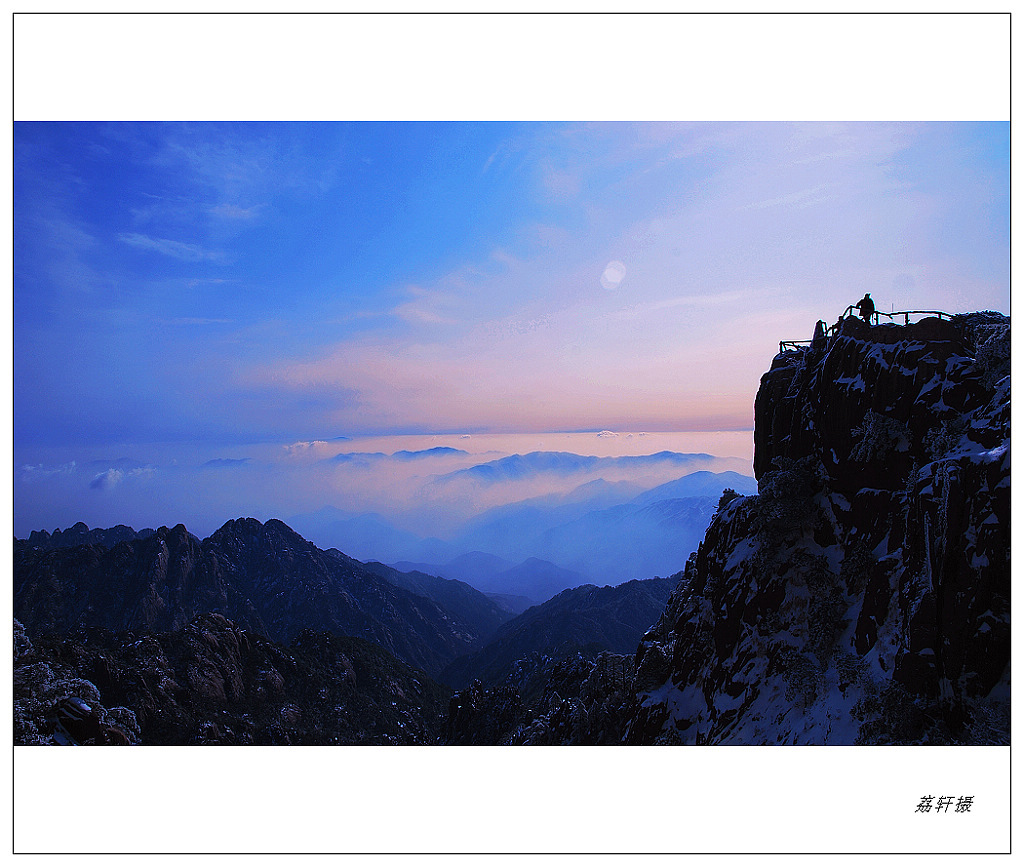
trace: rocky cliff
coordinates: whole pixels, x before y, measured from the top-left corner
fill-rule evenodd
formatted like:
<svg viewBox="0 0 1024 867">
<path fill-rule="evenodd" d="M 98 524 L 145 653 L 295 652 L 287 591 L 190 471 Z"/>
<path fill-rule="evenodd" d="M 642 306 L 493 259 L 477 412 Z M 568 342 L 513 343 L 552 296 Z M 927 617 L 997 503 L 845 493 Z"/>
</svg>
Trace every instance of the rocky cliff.
<svg viewBox="0 0 1024 867">
<path fill-rule="evenodd" d="M 723 502 L 698 551 L 692 555 L 660 621 L 644 638 L 637 654 L 637 710 L 625 737 L 630 743 L 775 744 L 1009 743 L 1009 501 L 1009 319 L 997 313 L 979 313 L 902 325 L 876 325 L 846 318 L 834 334 L 806 347 L 780 353 L 762 379 L 755 403 L 755 469 L 759 493 Z"/>
</svg>

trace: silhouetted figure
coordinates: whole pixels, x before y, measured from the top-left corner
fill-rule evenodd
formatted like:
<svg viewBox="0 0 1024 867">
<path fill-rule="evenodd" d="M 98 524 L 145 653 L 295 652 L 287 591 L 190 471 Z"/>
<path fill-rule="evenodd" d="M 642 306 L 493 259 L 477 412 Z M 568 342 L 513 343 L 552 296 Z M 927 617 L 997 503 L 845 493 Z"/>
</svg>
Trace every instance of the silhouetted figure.
<svg viewBox="0 0 1024 867">
<path fill-rule="evenodd" d="M 866 323 L 870 324 L 871 317 L 875 312 L 875 306 L 873 301 L 870 297 L 869 293 L 866 293 L 863 299 L 854 306 L 860 311 L 860 314 Z"/>
<path fill-rule="evenodd" d="M 826 325 L 824 321 L 819 319 L 817 322 L 815 327 L 811 345 L 813 349 L 819 348 L 824 344 L 825 338 Z"/>
</svg>

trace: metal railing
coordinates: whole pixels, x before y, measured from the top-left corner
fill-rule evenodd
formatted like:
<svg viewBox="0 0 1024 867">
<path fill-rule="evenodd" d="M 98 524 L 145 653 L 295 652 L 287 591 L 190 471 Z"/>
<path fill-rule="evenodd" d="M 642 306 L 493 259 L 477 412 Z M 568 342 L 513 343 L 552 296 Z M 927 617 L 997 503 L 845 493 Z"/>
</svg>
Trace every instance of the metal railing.
<svg viewBox="0 0 1024 867">
<path fill-rule="evenodd" d="M 899 324 L 891 321 L 899 317 L 903 317 L 903 326 L 911 325 L 911 317 L 936 317 L 942 320 L 951 320 L 953 316 L 942 311 L 909 311 L 887 312 L 875 310 L 869 317 L 869 324 L 880 325 L 879 317 L 884 316 L 890 319 L 890 324 Z M 826 339 L 834 336 L 845 319 L 851 316 L 861 317 L 853 312 L 857 309 L 855 305 L 849 305 L 835 324 L 825 328 L 824 335 Z M 780 353 L 790 350 L 795 351 L 801 348 L 812 344 L 814 340 L 786 340 L 779 343 Z"/>
<path fill-rule="evenodd" d="M 879 325 L 879 316 L 886 316 L 891 320 L 897 317 L 904 317 L 903 325 L 910 325 L 910 316 L 936 317 L 940 319 L 952 319 L 952 315 L 941 311 L 903 311 L 886 313 L 882 311 L 875 310 L 871 315 L 874 320 L 872 324 Z M 856 308 L 855 305 L 850 305 L 846 310 L 841 320 L 851 315 Z"/>
</svg>

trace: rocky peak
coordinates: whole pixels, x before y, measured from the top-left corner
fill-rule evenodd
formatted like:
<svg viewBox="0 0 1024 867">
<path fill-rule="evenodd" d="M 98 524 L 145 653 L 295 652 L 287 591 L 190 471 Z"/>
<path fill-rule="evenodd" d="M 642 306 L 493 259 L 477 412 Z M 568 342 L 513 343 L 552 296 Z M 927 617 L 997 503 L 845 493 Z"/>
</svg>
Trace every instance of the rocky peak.
<svg viewBox="0 0 1024 867">
<path fill-rule="evenodd" d="M 263 524 L 255 518 L 240 518 L 227 522 L 206 540 L 213 547 L 223 547 L 237 551 L 248 549 L 253 552 L 280 552 L 309 553 L 314 550 L 314 546 L 280 520 L 272 519 Z"/>
<path fill-rule="evenodd" d="M 32 531 L 27 539 L 29 546 L 48 550 L 86 545 L 93 545 L 110 548 L 123 541 L 145 538 L 153 534 L 154 530 L 146 529 L 137 532 L 130 527 L 120 525 L 107 529 L 91 529 L 82 521 L 65 530 L 55 529 L 52 534 L 44 530 Z"/>
<path fill-rule="evenodd" d="M 1008 743 L 1009 648 L 1009 319 L 987 312 L 903 325 L 871 325 L 847 318 L 832 336 L 778 355 L 763 378 L 755 401 L 755 470 L 760 493 L 723 503 L 698 551 L 692 556 L 663 616 L 638 649 L 640 709 L 629 730 L 633 742 L 736 743 Z"/>
<path fill-rule="evenodd" d="M 1003 389 L 998 384 L 1009 375 L 1009 319 L 999 313 L 986 312 L 957 316 L 948 321 L 932 317 L 907 325 L 870 325 L 852 317 L 843 320 L 837 333 L 806 348 L 779 353 L 762 379 L 755 403 L 755 477 L 760 480 L 779 459 L 814 458 L 835 490 L 857 491 L 870 486 L 890 488 L 904 484 L 911 470 L 942 456 L 954 428 L 967 436 L 982 450 L 996 447 L 1009 435 L 1008 378 Z"/>
</svg>

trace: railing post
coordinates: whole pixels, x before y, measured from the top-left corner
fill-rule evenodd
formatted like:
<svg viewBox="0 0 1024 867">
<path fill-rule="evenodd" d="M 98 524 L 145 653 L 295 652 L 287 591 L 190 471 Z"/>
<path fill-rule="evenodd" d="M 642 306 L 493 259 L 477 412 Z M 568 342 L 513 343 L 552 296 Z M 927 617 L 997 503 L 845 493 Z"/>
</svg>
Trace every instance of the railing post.
<svg viewBox="0 0 1024 867">
<path fill-rule="evenodd" d="M 911 315 L 937 316 L 940 320 L 947 319 L 952 320 L 952 315 L 941 311 L 898 311 L 886 313 L 882 311 L 874 310 L 873 315 L 875 325 L 880 324 L 880 315 L 886 315 L 891 321 L 901 314 L 904 318 L 904 324 L 909 327 Z M 824 333 L 825 337 L 834 337 L 839 331 L 838 325 L 846 318 L 853 315 L 854 306 L 850 305 L 836 324 L 825 328 Z M 779 341 L 779 352 L 783 354 L 788 346 L 795 350 L 802 344 L 808 344 L 813 346 L 814 340 L 807 341 Z"/>
</svg>

